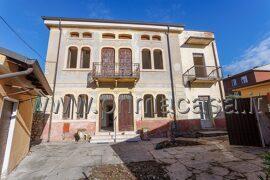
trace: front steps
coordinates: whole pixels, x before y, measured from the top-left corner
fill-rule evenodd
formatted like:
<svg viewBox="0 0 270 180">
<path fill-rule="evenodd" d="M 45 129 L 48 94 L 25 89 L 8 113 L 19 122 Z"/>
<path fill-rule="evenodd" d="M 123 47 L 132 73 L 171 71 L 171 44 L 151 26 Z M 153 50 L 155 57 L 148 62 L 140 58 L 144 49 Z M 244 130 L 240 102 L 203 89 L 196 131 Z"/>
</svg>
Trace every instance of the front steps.
<svg viewBox="0 0 270 180">
<path fill-rule="evenodd" d="M 140 135 L 135 133 L 135 132 L 121 132 L 116 133 L 116 139 L 115 137 L 115 133 L 113 132 L 99 132 L 95 134 L 95 135 L 91 137 L 90 143 L 107 143 L 122 142 L 126 141 L 127 142 L 136 142 L 141 141 Z"/>
<path fill-rule="evenodd" d="M 223 136 L 228 134 L 228 132 L 223 130 L 217 130 L 213 128 L 214 129 L 205 129 L 198 132 L 198 134 L 202 137 L 210 137 Z"/>
</svg>

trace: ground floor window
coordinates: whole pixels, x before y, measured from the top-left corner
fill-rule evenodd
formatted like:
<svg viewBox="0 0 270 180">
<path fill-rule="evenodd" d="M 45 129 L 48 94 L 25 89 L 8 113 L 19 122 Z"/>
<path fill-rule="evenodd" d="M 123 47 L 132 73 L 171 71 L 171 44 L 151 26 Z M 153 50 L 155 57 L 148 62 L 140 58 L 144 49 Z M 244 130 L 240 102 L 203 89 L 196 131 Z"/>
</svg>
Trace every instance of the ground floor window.
<svg viewBox="0 0 270 180">
<path fill-rule="evenodd" d="M 144 117 L 149 118 L 153 118 L 154 116 L 154 103 L 153 96 L 149 94 L 145 94 L 147 95 L 144 95 L 143 102 L 144 100 Z"/>
</svg>

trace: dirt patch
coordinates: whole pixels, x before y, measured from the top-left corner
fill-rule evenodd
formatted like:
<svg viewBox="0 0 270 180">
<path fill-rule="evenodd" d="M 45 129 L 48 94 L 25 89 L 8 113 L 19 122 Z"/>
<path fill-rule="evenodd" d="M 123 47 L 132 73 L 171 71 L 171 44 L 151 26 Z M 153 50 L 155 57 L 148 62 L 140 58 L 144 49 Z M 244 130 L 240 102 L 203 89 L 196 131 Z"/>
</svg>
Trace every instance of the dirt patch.
<svg viewBox="0 0 270 180">
<path fill-rule="evenodd" d="M 159 163 L 155 161 L 144 161 L 140 162 L 135 162 L 124 165 L 123 164 L 113 165 L 104 165 L 93 167 L 88 178 L 88 179 L 109 180 L 123 179 L 140 180 L 153 180 L 151 179 L 160 180 L 168 180 L 170 179 L 165 168 L 167 164 L 163 163 Z"/>
<path fill-rule="evenodd" d="M 196 141 L 184 140 L 175 140 L 174 142 L 166 140 L 167 141 L 163 141 L 157 144 L 156 145 L 155 149 L 158 150 L 166 148 L 186 146 L 190 146 L 203 145 L 202 143 Z"/>
</svg>

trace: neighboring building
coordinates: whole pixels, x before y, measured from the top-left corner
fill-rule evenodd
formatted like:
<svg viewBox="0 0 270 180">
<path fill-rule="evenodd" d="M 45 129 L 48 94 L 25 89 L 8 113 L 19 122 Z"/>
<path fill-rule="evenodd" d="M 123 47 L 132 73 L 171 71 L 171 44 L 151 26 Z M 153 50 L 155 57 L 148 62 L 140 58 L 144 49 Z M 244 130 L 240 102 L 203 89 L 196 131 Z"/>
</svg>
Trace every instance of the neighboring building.
<svg viewBox="0 0 270 180">
<path fill-rule="evenodd" d="M 192 107 L 196 103 L 202 110 L 200 115 L 191 112 L 183 114 L 177 110 L 176 119 L 181 132 L 204 128 L 211 128 L 215 126 L 219 128 L 225 128 L 225 121 L 222 113 L 212 122 L 213 116 L 210 108 L 210 98 L 222 99 L 222 93 L 223 85 L 218 81 L 220 78 L 219 63 L 214 36 L 213 32 L 193 31 L 185 30 L 183 25 L 175 24 L 150 23 L 126 21 L 120 21 L 89 19 L 63 18 L 53 17 L 43 17 L 44 22 L 50 31 L 45 74 L 52 89 L 54 85 L 54 78 L 56 73 L 55 92 L 55 101 L 59 101 L 63 97 L 64 105 L 60 107 L 60 113 L 52 115 L 51 130 L 49 120 L 43 134 L 44 139 L 50 136 L 51 140 L 73 139 L 73 135 L 80 129 L 85 129 L 94 135 L 93 142 L 99 135 L 105 137 L 115 130 L 119 138 L 125 139 L 121 135 L 125 134 L 129 137 L 135 136 L 139 130 L 147 129 L 152 136 L 162 136 L 166 134 L 173 119 L 173 114 L 163 114 L 161 109 L 172 111 L 171 101 L 172 95 L 170 72 L 170 57 L 172 66 L 173 87 L 176 104 L 178 107 L 178 100 L 182 98 L 190 100 L 190 104 L 181 102 L 181 111 Z M 90 114 L 85 113 L 86 106 L 82 105 L 76 111 L 74 99 L 77 105 L 92 101 Z M 169 107 L 162 107 L 161 98 L 167 98 Z M 115 110 L 113 114 L 106 114 L 105 111 L 110 111 L 115 104 Z M 136 104 L 141 97 L 142 101 L 138 105 Z M 193 103 L 195 98 L 199 98 L 197 102 Z M 59 52 L 58 66 L 57 65 L 58 50 Z M 55 72 L 56 64 L 58 70 Z M 59 27 L 61 23 L 61 32 Z M 59 38 L 60 45 L 58 48 Z"/>
<path fill-rule="evenodd" d="M 225 92 L 226 96 L 231 95 L 238 95 L 244 98 L 247 97 L 252 97 L 261 95 L 265 95 L 270 92 L 270 64 L 254 68 L 237 74 L 226 78 L 223 80 Z"/>
<path fill-rule="evenodd" d="M 0 179 L 3 178 L 17 166 L 21 160 L 25 157 L 29 150 L 31 130 L 32 126 L 32 120 L 35 104 L 35 98 L 38 96 L 44 96 L 53 94 L 50 87 L 38 63 L 36 60 L 31 60 L 23 56 L 6 49 L 0 47 L 0 106 L 1 110 L 0 117 L 0 175 L 1 175 Z"/>
</svg>

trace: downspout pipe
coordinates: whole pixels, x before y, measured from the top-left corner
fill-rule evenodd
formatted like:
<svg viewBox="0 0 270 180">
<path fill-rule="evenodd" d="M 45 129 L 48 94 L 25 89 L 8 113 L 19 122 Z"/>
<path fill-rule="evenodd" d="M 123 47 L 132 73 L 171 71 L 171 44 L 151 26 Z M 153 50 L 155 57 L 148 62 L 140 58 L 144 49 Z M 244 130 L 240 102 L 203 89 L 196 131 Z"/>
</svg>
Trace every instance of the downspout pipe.
<svg viewBox="0 0 270 180">
<path fill-rule="evenodd" d="M 12 78 L 25 75 L 28 75 L 33 72 L 33 68 L 28 68 L 28 69 L 23 71 L 11 73 L 5 74 L 0 75 L 0 80 L 8 78 Z"/>
<path fill-rule="evenodd" d="M 61 22 L 61 18 L 59 18 L 59 23 L 58 27 L 60 32 L 59 37 L 58 43 L 57 56 L 55 68 L 55 72 L 54 76 L 53 85 L 52 102 L 50 112 L 49 124 L 48 133 L 48 137 L 47 142 L 50 142 L 51 131 L 52 121 L 53 109 L 55 96 L 56 84 L 57 75 L 58 67 L 59 57 L 60 47 L 62 32 Z"/>
<path fill-rule="evenodd" d="M 174 85 L 173 75 L 172 68 L 171 51 L 170 46 L 170 40 L 169 36 L 170 28 L 171 27 L 167 26 L 167 30 L 166 35 L 167 39 L 167 43 L 168 57 L 169 61 L 170 77 L 170 81 L 172 96 L 172 103 L 173 117 L 173 121 L 174 121 L 171 128 L 172 128 L 172 137 L 171 137 L 174 142 L 175 139 L 177 127 L 176 116 L 175 98 Z"/>
</svg>

